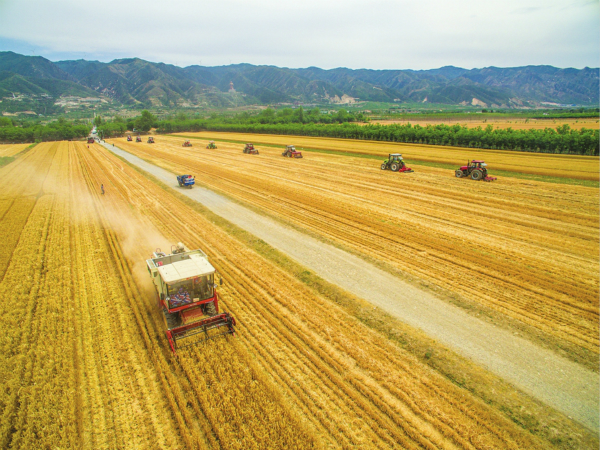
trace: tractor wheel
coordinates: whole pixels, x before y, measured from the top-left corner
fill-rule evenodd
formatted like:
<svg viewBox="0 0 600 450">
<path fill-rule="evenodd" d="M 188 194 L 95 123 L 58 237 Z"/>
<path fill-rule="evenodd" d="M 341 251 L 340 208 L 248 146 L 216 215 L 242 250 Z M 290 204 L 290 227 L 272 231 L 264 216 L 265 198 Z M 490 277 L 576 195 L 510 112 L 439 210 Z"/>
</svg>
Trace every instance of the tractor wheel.
<svg viewBox="0 0 600 450">
<path fill-rule="evenodd" d="M 217 311 L 215 307 L 214 303 L 210 302 L 212 303 L 207 303 L 205 306 L 205 314 L 210 315 L 208 316 L 213 316 L 217 314 Z"/>
<path fill-rule="evenodd" d="M 483 177 L 483 173 L 479 170 L 473 170 L 471 174 L 471 178 L 474 180 L 479 180 Z"/>
<path fill-rule="evenodd" d="M 255 154 L 258 155 L 259 155 L 259 152 L 257 150 Z"/>
<path fill-rule="evenodd" d="M 179 181 L 180 182 L 178 182 L 180 187 L 183 187 L 183 183 Z"/>
<path fill-rule="evenodd" d="M 400 166 L 398 163 L 393 163 L 390 165 L 390 169 L 395 172 L 399 170 Z"/>
<path fill-rule="evenodd" d="M 462 176 L 464 175 L 462 170 L 458 169 L 455 172 L 455 176 L 458 178 L 464 177 Z"/>
<path fill-rule="evenodd" d="M 385 163 L 381 165 L 381 170 L 385 170 L 387 169 L 387 165 Z"/>
</svg>

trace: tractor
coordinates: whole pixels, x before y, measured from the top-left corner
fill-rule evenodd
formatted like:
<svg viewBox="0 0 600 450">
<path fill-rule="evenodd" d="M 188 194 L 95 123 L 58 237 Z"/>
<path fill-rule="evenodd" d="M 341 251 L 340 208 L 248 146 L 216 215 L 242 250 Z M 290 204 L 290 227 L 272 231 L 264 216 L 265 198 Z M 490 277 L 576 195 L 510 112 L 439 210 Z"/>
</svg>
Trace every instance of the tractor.
<svg viewBox="0 0 600 450">
<path fill-rule="evenodd" d="M 455 171 L 455 176 L 458 178 L 469 177 L 474 180 L 481 180 L 489 182 L 496 180 L 498 178 L 494 177 L 488 176 L 487 165 L 484 161 L 480 160 L 473 160 L 466 165 L 461 167 Z"/>
<path fill-rule="evenodd" d="M 87 143 L 90 144 L 96 143 L 95 142 L 95 141 L 93 137 L 88 137 L 87 139 Z"/>
<path fill-rule="evenodd" d="M 127 137 L 127 141 L 130 142 L 132 141 L 132 136 L 128 134 Z"/>
<path fill-rule="evenodd" d="M 190 251 L 181 243 L 172 246 L 170 255 L 157 248 L 151 258 L 146 260 L 147 268 L 157 292 L 158 305 L 164 317 L 166 328 L 166 336 L 171 349 L 175 355 L 178 349 L 201 343 L 211 339 L 230 334 L 234 335 L 236 322 L 233 316 L 227 312 L 220 312 L 217 286 L 214 282 L 215 270 L 208 260 L 207 255 L 200 249 Z"/>
<path fill-rule="evenodd" d="M 206 148 L 209 149 L 217 149 L 217 147 L 214 141 L 209 141 L 209 142 Z"/>
<path fill-rule="evenodd" d="M 192 142 L 191 144 L 190 140 L 186 140 L 182 145 L 184 147 L 192 147 Z"/>
<path fill-rule="evenodd" d="M 259 153 L 252 143 L 246 143 L 244 148 L 243 153 L 250 154 L 254 154 L 258 155 Z"/>
<path fill-rule="evenodd" d="M 192 187 L 195 183 L 195 177 L 191 175 L 181 175 L 176 177 L 180 187 L 187 187 L 191 189 Z"/>
<path fill-rule="evenodd" d="M 141 136 L 137 135 L 139 136 L 136 136 L 136 141 L 137 143 L 141 143 L 142 141 L 142 140 Z"/>
<path fill-rule="evenodd" d="M 153 136 L 149 136 L 147 140 L 147 143 L 151 144 L 155 143 L 154 138 Z"/>
<path fill-rule="evenodd" d="M 295 158 L 303 158 L 302 153 L 296 150 L 294 145 L 287 145 L 285 150 L 282 154 L 282 156 L 286 157 Z"/>
<path fill-rule="evenodd" d="M 395 172 L 404 172 L 408 173 L 415 172 L 410 168 L 408 168 L 404 162 L 403 158 L 401 154 L 389 154 L 388 158 L 381 166 L 381 170 L 386 170 L 388 169 Z"/>
</svg>

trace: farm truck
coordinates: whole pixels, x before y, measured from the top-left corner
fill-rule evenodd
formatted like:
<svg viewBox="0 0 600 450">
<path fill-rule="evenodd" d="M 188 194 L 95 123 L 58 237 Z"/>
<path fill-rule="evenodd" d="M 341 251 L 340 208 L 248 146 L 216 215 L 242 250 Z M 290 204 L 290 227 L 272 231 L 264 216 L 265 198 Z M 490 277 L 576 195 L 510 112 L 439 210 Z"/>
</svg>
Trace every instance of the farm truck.
<svg viewBox="0 0 600 450">
<path fill-rule="evenodd" d="M 461 167 L 455 171 L 456 178 L 469 177 L 474 180 L 481 180 L 490 182 L 495 180 L 498 178 L 494 177 L 488 176 L 487 165 L 484 161 L 480 160 L 473 160 L 469 163 L 468 161 L 467 165 Z"/>
<path fill-rule="evenodd" d="M 259 153 L 252 143 L 246 143 L 244 148 L 243 153 L 250 154 L 254 154 L 258 155 Z"/>
<path fill-rule="evenodd" d="M 407 173 L 414 172 L 412 169 L 407 167 L 405 163 L 401 154 L 389 154 L 388 159 L 384 161 L 384 162 L 381 166 L 381 170 L 386 170 L 388 169 L 395 172 L 405 172 Z"/>
<path fill-rule="evenodd" d="M 209 149 L 217 149 L 217 147 L 214 141 L 209 141 L 209 143 L 206 148 Z"/>
<path fill-rule="evenodd" d="M 195 183 L 195 179 L 196 178 L 191 175 L 181 175 L 176 177 L 180 187 L 188 187 L 191 189 L 192 187 Z"/>
<path fill-rule="evenodd" d="M 158 304 L 162 311 L 166 326 L 166 336 L 173 353 L 176 354 L 177 349 L 191 346 L 217 337 L 235 333 L 235 319 L 227 312 L 219 312 L 219 298 L 217 292 L 217 286 L 214 282 L 215 269 L 210 263 L 206 254 L 199 249 L 189 251 L 181 242 L 171 247 L 171 253 L 167 254 L 158 249 L 153 253 L 152 257 L 146 261 L 149 273 L 157 292 Z M 185 345 L 180 345 L 181 341 L 190 339 Z"/>
<path fill-rule="evenodd" d="M 285 150 L 282 154 L 282 156 L 286 157 L 297 158 L 303 158 L 302 153 L 296 150 L 294 145 L 287 145 Z"/>
</svg>

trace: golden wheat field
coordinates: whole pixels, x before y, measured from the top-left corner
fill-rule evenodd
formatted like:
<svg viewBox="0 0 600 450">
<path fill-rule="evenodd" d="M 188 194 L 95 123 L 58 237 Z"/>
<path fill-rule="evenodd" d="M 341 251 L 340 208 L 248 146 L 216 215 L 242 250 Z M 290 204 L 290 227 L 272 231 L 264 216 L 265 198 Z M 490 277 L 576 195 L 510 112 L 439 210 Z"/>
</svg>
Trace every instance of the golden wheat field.
<svg viewBox="0 0 600 450">
<path fill-rule="evenodd" d="M 0 157 L 10 157 L 14 156 L 22 151 L 30 145 L 31 144 L 24 143 L 26 144 L 0 144 Z"/>
<path fill-rule="evenodd" d="M 0 314 L 3 331 L 0 335 L 0 448 L 330 449 L 552 449 L 553 441 L 510 420 L 497 405 L 487 403 L 427 365 L 270 260 L 262 256 L 206 214 L 137 171 L 96 143 L 59 142 L 39 144 L 0 170 L 0 224 L 4 245 L 0 260 Z M 493 185 L 452 178 L 440 169 L 423 167 L 409 176 L 382 171 L 369 160 L 314 153 L 300 161 L 280 157 L 280 149 L 259 147 L 260 156 L 243 155 L 239 144 L 218 144 L 218 150 L 205 150 L 206 140 L 193 140 L 193 148 L 182 148 L 183 137 L 157 137 L 154 145 L 112 141 L 124 149 L 167 168 L 195 174 L 199 183 L 398 271 L 428 281 L 501 312 L 561 341 L 598 354 L 598 189 L 506 179 Z M 238 334 L 172 354 L 164 336 L 164 324 L 144 263 L 153 250 L 179 241 L 204 250 L 225 281 L 220 290 L 223 306 L 237 318 Z"/>
<path fill-rule="evenodd" d="M 598 129 L 600 126 L 598 119 L 582 118 L 584 119 L 538 119 L 532 118 L 528 119 L 518 118 L 517 117 L 508 119 L 500 118 L 494 118 L 484 119 L 479 115 L 471 115 L 457 120 L 456 118 L 448 119 L 436 119 L 420 120 L 417 115 L 414 119 L 406 120 L 373 120 L 373 123 L 383 124 L 387 125 L 394 124 L 399 124 L 403 125 L 409 123 L 422 126 L 443 124 L 451 126 L 456 124 L 470 128 L 474 128 L 479 127 L 484 128 L 489 125 L 492 125 L 494 129 L 504 129 L 511 128 L 515 130 L 528 129 L 535 129 L 556 128 L 560 126 L 567 125 L 572 129 L 579 130 L 583 128 L 592 129 Z"/>
<path fill-rule="evenodd" d="M 303 136 L 259 135 L 237 133 L 213 132 L 201 132 L 199 133 L 180 133 L 186 136 L 210 139 L 221 139 L 226 141 L 249 142 L 284 146 L 292 143 L 300 150 L 304 148 L 367 155 L 376 155 L 382 157 L 381 162 L 391 153 L 401 153 L 407 162 L 427 162 L 451 164 L 458 168 L 473 159 L 481 159 L 487 162 L 492 174 L 494 169 L 503 171 L 599 181 L 599 157 L 589 156 L 567 155 L 466 148 L 370 141 L 307 137 Z M 453 176 L 453 172 L 444 172 L 449 176 Z"/>
</svg>

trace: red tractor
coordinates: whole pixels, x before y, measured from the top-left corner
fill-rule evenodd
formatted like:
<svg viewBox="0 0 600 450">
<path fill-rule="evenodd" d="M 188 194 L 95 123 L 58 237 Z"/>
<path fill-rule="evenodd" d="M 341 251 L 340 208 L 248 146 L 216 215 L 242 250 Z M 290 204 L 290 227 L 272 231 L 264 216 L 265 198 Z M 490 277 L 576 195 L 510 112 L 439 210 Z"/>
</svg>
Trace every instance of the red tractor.
<svg viewBox="0 0 600 450">
<path fill-rule="evenodd" d="M 140 137 L 139 134 L 136 138 L 136 142 L 141 143 L 142 141 L 141 135 Z"/>
<path fill-rule="evenodd" d="M 128 134 L 127 137 L 127 141 L 130 142 L 133 140 L 131 135 Z"/>
<path fill-rule="evenodd" d="M 184 147 L 192 147 L 192 142 L 191 144 L 190 140 L 186 140 L 182 145 Z"/>
<path fill-rule="evenodd" d="M 389 154 L 388 159 L 384 161 L 384 162 L 381 166 L 381 170 L 386 170 L 388 169 L 395 172 L 407 172 L 405 173 L 415 172 L 410 168 L 408 168 L 404 162 L 401 154 Z"/>
<path fill-rule="evenodd" d="M 294 145 L 287 145 L 285 150 L 282 154 L 282 156 L 286 157 L 295 158 L 303 158 L 302 153 L 296 150 Z"/>
<path fill-rule="evenodd" d="M 155 137 L 149 136 L 147 140 L 147 143 L 151 144 L 155 143 L 154 138 Z"/>
<path fill-rule="evenodd" d="M 252 143 L 246 143 L 244 148 L 243 153 L 250 154 L 254 154 L 258 155 L 259 153 Z"/>
<path fill-rule="evenodd" d="M 88 137 L 87 139 L 87 143 L 90 144 L 96 143 L 95 142 L 95 141 L 93 137 Z"/>
<path fill-rule="evenodd" d="M 468 161 L 467 165 L 461 167 L 455 171 L 456 178 L 469 177 L 474 180 L 481 180 L 490 182 L 495 180 L 498 178 L 494 177 L 488 176 L 487 165 L 484 161 L 480 160 L 473 160 L 469 163 Z"/>
</svg>

